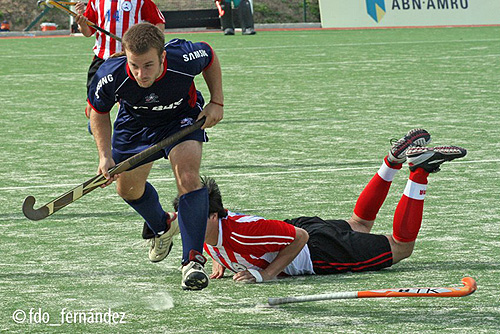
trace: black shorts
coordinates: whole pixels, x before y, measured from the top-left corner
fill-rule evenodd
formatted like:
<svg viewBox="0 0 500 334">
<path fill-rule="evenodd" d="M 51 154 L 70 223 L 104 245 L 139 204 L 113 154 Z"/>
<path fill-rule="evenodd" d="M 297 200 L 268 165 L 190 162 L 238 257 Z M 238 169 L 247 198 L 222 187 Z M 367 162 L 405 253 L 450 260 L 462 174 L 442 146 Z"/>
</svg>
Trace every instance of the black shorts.
<svg viewBox="0 0 500 334">
<path fill-rule="evenodd" d="M 307 231 L 309 235 L 308 245 L 314 270 L 316 274 L 331 274 L 347 272 L 368 271 L 378 270 L 392 266 L 392 253 L 389 242 L 386 236 L 354 231 L 346 221 L 342 220 L 323 220 L 318 217 L 300 217 L 284 221 L 290 224 L 303 229 Z"/>
<path fill-rule="evenodd" d="M 104 63 L 105 60 L 100 58 L 96 56 L 95 55 L 90 65 L 88 70 L 87 81 L 87 96 L 89 91 L 89 90 L 92 80 L 100 66 Z"/>
</svg>

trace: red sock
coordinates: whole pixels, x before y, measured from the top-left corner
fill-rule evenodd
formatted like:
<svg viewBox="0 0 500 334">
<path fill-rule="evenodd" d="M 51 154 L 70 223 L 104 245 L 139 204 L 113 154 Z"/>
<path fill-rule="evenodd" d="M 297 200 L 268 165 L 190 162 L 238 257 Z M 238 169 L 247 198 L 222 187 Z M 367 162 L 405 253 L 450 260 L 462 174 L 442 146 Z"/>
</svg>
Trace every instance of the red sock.
<svg viewBox="0 0 500 334">
<path fill-rule="evenodd" d="M 403 195 L 398 204 L 394 215 L 393 226 L 393 237 L 400 242 L 411 242 L 416 239 L 421 225 L 425 195 L 427 186 L 427 176 L 430 174 L 421 168 L 419 168 L 415 171 L 411 172 Z"/>
<path fill-rule="evenodd" d="M 386 156 L 382 165 L 378 171 L 363 190 L 357 200 L 354 210 L 354 214 L 365 220 L 371 221 L 375 220 L 376 216 L 387 196 L 391 184 L 397 171 L 402 168 L 402 164 L 397 164 L 389 163 Z"/>
</svg>

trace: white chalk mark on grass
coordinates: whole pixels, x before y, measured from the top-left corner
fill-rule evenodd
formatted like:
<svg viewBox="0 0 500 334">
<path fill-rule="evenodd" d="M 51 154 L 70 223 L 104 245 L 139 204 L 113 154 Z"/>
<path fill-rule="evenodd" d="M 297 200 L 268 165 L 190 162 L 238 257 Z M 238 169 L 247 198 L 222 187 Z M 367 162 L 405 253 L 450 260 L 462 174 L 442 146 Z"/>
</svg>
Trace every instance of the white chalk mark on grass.
<svg viewBox="0 0 500 334">
<path fill-rule="evenodd" d="M 245 177 L 253 177 L 260 176 L 292 174 L 315 173 L 319 173 L 355 170 L 376 170 L 378 166 L 375 162 L 373 166 L 361 167 L 326 168 L 316 169 L 296 169 L 284 171 L 273 171 L 273 170 L 262 172 L 247 172 L 219 174 L 214 174 L 209 176 L 216 178 Z M 50 188 L 67 188 L 76 186 L 78 184 L 51 184 L 49 185 L 26 186 L 12 187 L 0 187 L 0 191 L 12 191 L 32 189 L 43 188 L 41 189 Z M 494 159 L 490 160 L 459 161 L 453 161 L 452 164 L 465 164 L 469 165 L 474 164 L 495 163 L 499 163 L 500 159 Z M 175 180 L 172 176 L 167 178 L 151 178 L 150 181 L 157 182 L 171 182 Z"/>
</svg>

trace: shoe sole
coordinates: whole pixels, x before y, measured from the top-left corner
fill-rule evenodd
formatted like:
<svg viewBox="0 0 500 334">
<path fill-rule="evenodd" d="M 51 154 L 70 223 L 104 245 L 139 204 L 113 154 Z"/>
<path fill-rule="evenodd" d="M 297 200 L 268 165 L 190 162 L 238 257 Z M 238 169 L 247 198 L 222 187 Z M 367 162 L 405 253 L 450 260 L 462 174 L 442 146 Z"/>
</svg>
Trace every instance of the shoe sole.
<svg viewBox="0 0 500 334">
<path fill-rule="evenodd" d="M 412 147 L 407 150 L 406 155 L 408 159 L 410 170 L 413 171 L 417 168 L 421 167 L 430 172 L 434 172 L 439 171 L 439 167 L 442 163 L 463 157 L 467 154 L 467 150 L 463 148 L 455 146 L 442 146 L 440 147 L 429 148 L 423 147 Z M 427 162 L 429 159 L 433 159 L 431 161 Z M 425 168 L 427 164 L 429 168 Z M 416 160 L 412 160 L 413 157 Z M 433 168 L 431 167 L 436 166 Z"/>
<path fill-rule="evenodd" d="M 182 289 L 185 290 L 201 290 L 207 287 L 209 283 L 209 279 L 208 278 L 205 274 L 201 272 L 196 271 L 189 274 L 184 281 L 182 285 Z"/>
<path fill-rule="evenodd" d="M 401 155 L 405 156 L 404 155 L 405 151 L 411 147 L 418 146 L 422 147 L 428 145 L 431 141 L 431 136 L 426 130 L 422 129 L 415 129 L 410 131 L 404 138 L 406 145 L 401 146 L 399 150 L 391 154 L 397 159 L 401 159 L 404 157 L 396 158 Z"/>
</svg>

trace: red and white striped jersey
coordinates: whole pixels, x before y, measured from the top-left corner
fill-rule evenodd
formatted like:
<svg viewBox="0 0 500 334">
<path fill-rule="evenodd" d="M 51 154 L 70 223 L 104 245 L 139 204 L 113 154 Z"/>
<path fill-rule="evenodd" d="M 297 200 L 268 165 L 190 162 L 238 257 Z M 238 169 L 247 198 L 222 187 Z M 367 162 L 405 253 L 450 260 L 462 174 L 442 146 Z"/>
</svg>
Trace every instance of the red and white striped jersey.
<svg viewBox="0 0 500 334">
<path fill-rule="evenodd" d="M 219 220 L 219 234 L 217 244 L 213 246 L 205 243 L 204 248 L 211 258 L 216 261 L 226 268 L 235 272 L 251 269 L 261 270 L 266 268 L 276 257 L 279 251 L 283 249 L 295 240 L 296 233 L 294 226 L 282 221 L 274 220 L 270 220 L 260 217 L 235 213 L 228 211 L 228 216 Z M 293 275 L 314 274 L 310 253 L 307 244 L 297 256 L 285 269 L 282 274 Z"/>
<path fill-rule="evenodd" d="M 101 28 L 102 28 L 121 38 L 128 28 L 135 24 L 147 21 L 155 25 L 161 23 L 165 23 L 165 19 L 161 12 L 151 0 L 89 0 L 84 16 Z M 91 29 L 96 35 L 96 42 L 93 49 L 95 54 L 100 58 L 106 59 L 111 55 L 122 50 L 121 43 L 116 41 L 112 38 L 92 28 Z"/>
</svg>

